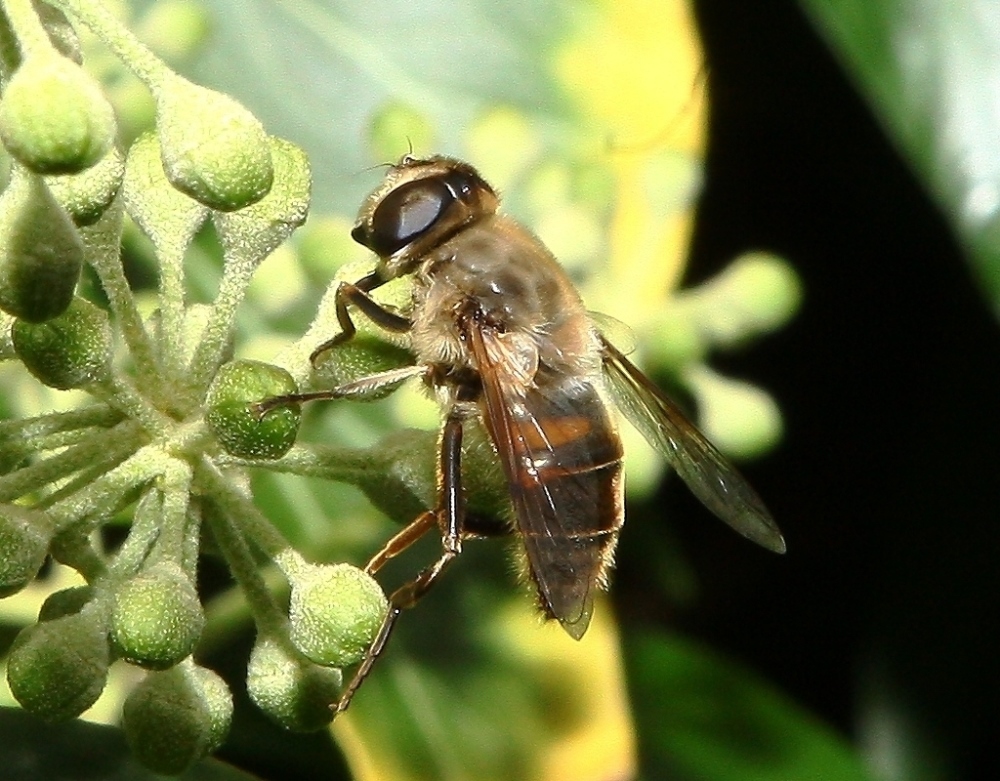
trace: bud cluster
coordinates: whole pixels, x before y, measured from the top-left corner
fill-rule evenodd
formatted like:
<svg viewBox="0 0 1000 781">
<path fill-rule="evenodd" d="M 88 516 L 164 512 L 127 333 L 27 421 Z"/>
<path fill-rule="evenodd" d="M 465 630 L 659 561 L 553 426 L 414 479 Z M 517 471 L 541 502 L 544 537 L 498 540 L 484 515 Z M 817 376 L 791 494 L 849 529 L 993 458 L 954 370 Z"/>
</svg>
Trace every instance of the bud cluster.
<svg viewBox="0 0 1000 781">
<path fill-rule="evenodd" d="M 100 4 L 87 0 L 5 0 L 1 23 L 0 84 L 0 142 L 12 172 L 0 195 L 0 360 L 19 362 L 26 382 L 55 391 L 74 390 L 77 408 L 0 420 L 0 598 L 13 597 L 32 585 L 47 560 L 76 571 L 85 583 L 53 592 L 13 643 L 6 660 L 7 680 L 22 707 L 50 722 L 76 717 L 96 703 L 118 663 L 146 671 L 125 702 L 121 718 L 129 745 L 141 761 L 156 772 L 178 774 L 222 743 L 234 708 L 226 682 L 193 660 L 213 625 L 197 586 L 202 539 L 210 539 L 242 589 L 259 633 L 246 673 L 248 693 L 263 711 L 290 730 L 315 730 L 330 722 L 342 683 L 341 668 L 359 662 L 387 612 L 385 596 L 370 575 L 347 565 L 309 565 L 286 541 L 248 497 L 250 467 L 350 480 L 411 511 L 433 491 L 433 467 L 405 468 L 397 479 L 377 479 L 397 461 L 415 462 L 414 448 L 352 449 L 295 445 L 301 413 L 293 404 L 258 414 L 255 403 L 316 382 L 307 356 L 317 341 L 318 325 L 287 353 L 283 365 L 233 358 L 236 315 L 257 269 L 307 218 L 311 181 L 307 160 L 296 146 L 268 135 L 258 120 L 234 99 L 191 83 L 177 75 Z M 105 88 L 86 70 L 75 27 L 86 26 L 149 91 L 155 106 L 155 126 L 137 135 L 122 132 Z M 122 266 L 121 241 L 129 219 L 150 240 L 161 277 L 154 312 L 144 312 Z M 224 257 L 217 295 L 210 304 L 188 304 L 185 256 L 206 224 L 213 227 Z M 276 563 L 293 595 L 288 611 L 258 571 L 262 558 Z M 351 371 L 402 358 L 377 346 L 350 356 Z M 124 541 L 109 552 L 95 532 L 126 517 L 130 522 Z M 15 415 L 21 406 L 16 394 L 6 394 Z"/>
</svg>

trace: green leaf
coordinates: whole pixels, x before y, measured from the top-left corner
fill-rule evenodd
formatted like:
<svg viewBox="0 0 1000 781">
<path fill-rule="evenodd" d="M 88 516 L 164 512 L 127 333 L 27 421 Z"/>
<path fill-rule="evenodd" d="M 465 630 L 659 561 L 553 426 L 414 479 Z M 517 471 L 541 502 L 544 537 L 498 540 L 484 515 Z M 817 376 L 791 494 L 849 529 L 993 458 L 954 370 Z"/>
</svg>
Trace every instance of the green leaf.
<svg viewBox="0 0 1000 781">
<path fill-rule="evenodd" d="M 949 4 L 938 0 L 802 0 L 803 7 L 809 12 L 858 85 L 888 133 L 944 213 L 970 257 L 980 281 L 995 305 L 1000 304 L 1000 135 L 995 121 L 1000 109 L 1000 94 L 995 87 L 1000 77 L 1000 6 L 990 0 L 969 0 Z"/>
<path fill-rule="evenodd" d="M 570 10 L 567 4 L 550 0 L 496 4 L 485 0 L 455 3 L 426 0 L 359 4 L 345 0 L 321 3 L 275 3 L 264 0 L 209 0 L 205 3 L 214 19 L 212 41 L 192 73 L 198 82 L 238 96 L 261 119 L 272 134 L 292 138 L 308 151 L 314 174 L 314 211 L 335 209 L 352 215 L 357 209 L 358 174 L 382 159 L 360 139 L 371 139 L 386 106 L 399 103 L 401 96 L 417 116 L 431 116 L 436 132 L 432 138 L 434 151 L 459 150 L 471 121 L 484 104 L 508 104 L 538 115 L 556 115 L 564 104 L 552 79 L 551 54 L 564 33 Z M 406 129 L 399 137 L 396 157 L 407 151 Z M 414 136 L 424 137 L 424 123 L 419 120 Z"/>
<path fill-rule="evenodd" d="M 719 781 L 787 781 L 791 779 L 822 779 L 826 781 L 864 781 L 869 778 L 860 759 L 842 736 L 746 669 L 691 641 L 675 635 L 638 634 L 624 639 L 626 665 L 639 736 L 641 767 L 644 779 Z"/>
</svg>

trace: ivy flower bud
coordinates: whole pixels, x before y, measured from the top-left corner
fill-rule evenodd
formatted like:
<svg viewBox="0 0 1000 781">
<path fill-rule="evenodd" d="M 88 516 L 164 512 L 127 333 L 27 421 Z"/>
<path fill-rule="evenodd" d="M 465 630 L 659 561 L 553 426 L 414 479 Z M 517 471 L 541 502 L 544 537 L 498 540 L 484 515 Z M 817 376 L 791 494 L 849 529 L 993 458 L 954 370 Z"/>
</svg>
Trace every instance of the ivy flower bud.
<svg viewBox="0 0 1000 781">
<path fill-rule="evenodd" d="M 33 625 L 22 630 L 13 643 L 7 662 L 7 677 L 11 692 L 24 709 L 50 722 L 69 719 L 77 716 L 95 703 L 105 686 L 110 659 L 106 625 L 96 610 L 85 609 L 75 614 Z"/>
<path fill-rule="evenodd" d="M 300 148 L 282 139 L 272 137 L 268 139 L 271 150 L 274 172 L 273 184 L 267 195 L 257 202 L 231 214 L 217 213 L 214 218 L 224 249 L 231 258 L 237 256 L 254 265 L 262 261 L 291 235 L 305 220 L 308 213 L 311 185 L 311 173 L 306 155 Z"/>
<path fill-rule="evenodd" d="M 223 680 L 213 672 L 186 662 L 167 671 L 150 673 L 130 694 L 123 707 L 123 725 L 127 742 L 136 758 L 148 768 L 158 773 L 178 775 L 219 746 L 228 732 L 233 710 L 232 696 Z"/>
<path fill-rule="evenodd" d="M 0 310 L 30 322 L 43 322 L 64 312 L 72 300 L 84 259 L 84 249 L 80 236 L 68 215 L 55 200 L 42 179 L 20 168 L 15 168 L 9 185 L 0 197 Z"/>
<path fill-rule="evenodd" d="M 271 397 L 293 393 L 297 391 L 293 378 L 283 369 L 259 361 L 237 360 L 222 366 L 208 391 L 206 421 L 225 451 L 235 457 L 257 459 L 277 459 L 284 455 L 294 443 L 298 430 L 301 415 L 298 405 L 275 407 L 261 417 L 254 409 L 252 404 Z"/>
<path fill-rule="evenodd" d="M 286 729 L 301 732 L 317 731 L 332 722 L 333 714 L 331 704 L 337 701 L 342 683 L 342 676 L 339 670 L 317 665 L 292 650 L 287 650 L 277 641 L 271 638 L 258 639 L 251 653 L 247 671 L 247 688 L 249 696 L 264 713 Z"/>
<path fill-rule="evenodd" d="M 193 84 L 175 75 L 163 85 L 157 99 L 157 114 L 163 166 L 168 179 L 177 189 L 209 207 L 221 211 L 232 211 L 256 202 L 268 192 L 272 184 L 273 172 L 269 141 L 262 125 L 249 111 L 231 97 Z"/>
<path fill-rule="evenodd" d="M 47 516 L 40 511 L 12 504 L 1 504 L 0 509 L 0 599 L 17 592 L 33 580 L 44 562 L 54 530 Z"/>
<path fill-rule="evenodd" d="M 386 435 L 373 447 L 366 450 L 358 485 L 369 500 L 381 511 L 399 523 L 407 523 L 434 503 L 437 489 L 436 461 L 434 454 L 436 450 L 437 436 L 436 432 L 414 429 L 406 429 Z"/>
<path fill-rule="evenodd" d="M 180 193 L 166 178 L 161 158 L 160 144 L 155 133 L 147 132 L 136 139 L 128 150 L 123 191 L 123 197 L 128 214 L 161 252 L 167 247 L 180 256 L 209 212 L 205 206 Z"/>
<path fill-rule="evenodd" d="M 695 327 L 712 345 L 735 346 L 756 334 L 772 331 L 783 324 L 794 314 L 801 302 L 802 294 L 801 284 L 793 268 L 783 258 L 764 252 L 749 252 L 739 257 L 718 275 L 701 286 L 685 292 L 683 296 L 689 303 Z"/>
<path fill-rule="evenodd" d="M 292 586 L 289 613 L 291 639 L 295 646 L 307 657 L 318 664 L 343 668 L 359 662 L 381 626 L 387 611 L 387 600 L 377 581 L 362 570 L 346 564 L 309 566 L 291 576 Z"/>
<path fill-rule="evenodd" d="M 16 353 L 30 373 L 47 386 L 62 390 L 82 387 L 104 378 L 109 372 L 112 337 L 107 312 L 82 298 L 75 298 L 64 313 L 43 323 L 33 323 L 18 319 L 12 327 L 12 340 Z"/>
<path fill-rule="evenodd" d="M 101 217 L 119 192 L 124 175 L 124 160 L 120 152 L 114 146 L 98 163 L 84 171 L 70 175 L 48 177 L 47 183 L 55 199 L 68 213 L 76 225 L 81 227 L 91 225 Z"/>
<path fill-rule="evenodd" d="M 154 565 L 122 585 L 117 592 L 111 620 L 111 636 L 116 652 L 125 660 L 149 669 L 160 670 L 172 667 L 191 654 L 201 634 L 205 621 L 204 613 L 197 593 L 190 579 L 177 563 L 164 561 Z"/>
<path fill-rule="evenodd" d="M 27 57 L 11 78 L 0 102 L 0 140 L 13 157 L 35 173 L 60 174 L 79 172 L 95 164 L 106 154 L 113 142 L 116 131 L 114 112 L 97 82 L 70 59 L 53 53 L 39 54 Z"/>
<path fill-rule="evenodd" d="M 375 336 L 360 331 L 355 337 L 339 346 L 331 353 L 319 356 L 318 369 L 324 384 L 334 387 L 376 374 L 405 366 L 413 362 L 412 353 Z M 360 401 L 374 401 L 386 397 L 399 388 L 398 384 L 390 384 L 351 398 Z"/>
</svg>

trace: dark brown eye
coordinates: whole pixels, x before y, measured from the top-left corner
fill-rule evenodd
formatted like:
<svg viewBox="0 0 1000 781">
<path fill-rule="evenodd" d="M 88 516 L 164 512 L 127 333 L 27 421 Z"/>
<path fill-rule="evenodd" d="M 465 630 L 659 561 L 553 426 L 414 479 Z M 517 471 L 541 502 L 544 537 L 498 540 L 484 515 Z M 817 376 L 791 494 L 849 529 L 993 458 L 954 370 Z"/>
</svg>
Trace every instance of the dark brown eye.
<svg viewBox="0 0 1000 781">
<path fill-rule="evenodd" d="M 387 195 L 378 206 L 373 214 L 371 232 L 362 243 L 382 257 L 387 257 L 408 245 L 433 226 L 455 200 L 455 193 L 439 179 L 426 179 L 404 184 Z"/>
</svg>

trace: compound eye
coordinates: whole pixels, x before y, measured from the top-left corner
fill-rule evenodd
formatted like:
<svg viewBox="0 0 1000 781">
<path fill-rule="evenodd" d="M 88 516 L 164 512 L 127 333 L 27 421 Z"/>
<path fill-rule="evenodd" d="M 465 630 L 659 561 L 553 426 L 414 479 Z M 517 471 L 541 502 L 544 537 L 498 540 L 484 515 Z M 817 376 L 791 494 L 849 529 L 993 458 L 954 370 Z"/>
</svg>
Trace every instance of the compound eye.
<svg viewBox="0 0 1000 781">
<path fill-rule="evenodd" d="M 429 179 L 407 183 L 390 192 L 375 209 L 372 219 L 370 235 L 365 236 L 365 244 L 381 257 L 388 257 L 414 241 L 431 228 L 453 203 L 454 196 L 450 189 L 439 180 Z"/>
</svg>

